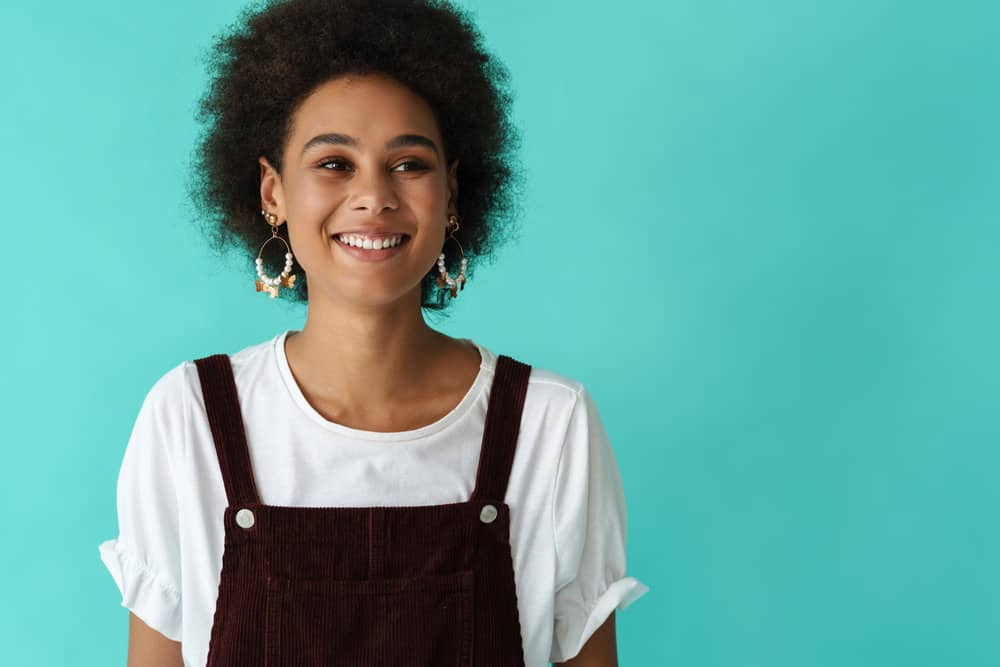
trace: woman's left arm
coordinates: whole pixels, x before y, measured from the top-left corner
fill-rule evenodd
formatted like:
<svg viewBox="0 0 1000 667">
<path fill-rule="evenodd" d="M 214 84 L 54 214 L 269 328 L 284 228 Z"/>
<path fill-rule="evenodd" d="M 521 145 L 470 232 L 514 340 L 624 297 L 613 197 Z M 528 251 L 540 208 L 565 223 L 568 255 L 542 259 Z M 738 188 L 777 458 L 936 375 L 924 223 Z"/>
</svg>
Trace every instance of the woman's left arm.
<svg viewBox="0 0 1000 667">
<path fill-rule="evenodd" d="M 616 641 L 615 614 L 614 609 L 608 618 L 594 633 L 588 640 L 577 655 L 565 662 L 554 663 L 554 667 L 618 667 Z"/>
</svg>

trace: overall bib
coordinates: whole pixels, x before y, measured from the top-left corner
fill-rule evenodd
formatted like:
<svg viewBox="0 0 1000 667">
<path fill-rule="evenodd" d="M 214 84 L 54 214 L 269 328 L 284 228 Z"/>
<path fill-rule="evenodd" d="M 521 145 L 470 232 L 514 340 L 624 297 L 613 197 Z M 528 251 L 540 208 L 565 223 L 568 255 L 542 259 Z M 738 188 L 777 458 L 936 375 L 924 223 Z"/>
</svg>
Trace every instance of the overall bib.
<svg viewBox="0 0 1000 667">
<path fill-rule="evenodd" d="M 510 510 L 504 500 L 514 455 L 531 366 L 499 355 L 489 399 L 474 490 L 467 501 L 436 505 L 355 507 L 292 507 L 261 504 L 254 479 L 232 367 L 227 354 L 217 354 L 195 360 L 228 501 L 224 514 L 225 541 L 217 600 L 206 667 L 525 667 L 510 541 Z"/>
</svg>

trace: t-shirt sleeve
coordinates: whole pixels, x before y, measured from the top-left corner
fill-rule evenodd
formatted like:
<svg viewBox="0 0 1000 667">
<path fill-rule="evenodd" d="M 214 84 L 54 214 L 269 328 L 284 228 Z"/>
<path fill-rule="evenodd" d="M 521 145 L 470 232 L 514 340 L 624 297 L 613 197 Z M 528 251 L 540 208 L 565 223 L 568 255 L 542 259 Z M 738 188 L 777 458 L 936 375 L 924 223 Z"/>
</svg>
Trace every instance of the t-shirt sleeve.
<svg viewBox="0 0 1000 667">
<path fill-rule="evenodd" d="M 626 505 L 620 473 L 605 428 L 590 393 L 581 385 L 577 393 L 557 469 L 553 497 L 553 520 L 557 562 L 554 611 L 554 633 L 549 661 L 563 662 L 577 655 L 588 640 L 616 609 L 624 609 L 648 591 L 648 587 L 634 577 L 626 576 Z"/>
<path fill-rule="evenodd" d="M 180 575 L 178 498 L 174 480 L 175 465 L 182 451 L 184 431 L 184 369 L 182 364 L 163 375 L 152 387 L 143 401 L 126 447 L 117 482 L 118 537 L 99 544 L 100 556 L 113 578 L 122 597 L 121 606 L 128 608 L 146 624 L 171 640 L 181 641 L 181 579 Z"/>
</svg>

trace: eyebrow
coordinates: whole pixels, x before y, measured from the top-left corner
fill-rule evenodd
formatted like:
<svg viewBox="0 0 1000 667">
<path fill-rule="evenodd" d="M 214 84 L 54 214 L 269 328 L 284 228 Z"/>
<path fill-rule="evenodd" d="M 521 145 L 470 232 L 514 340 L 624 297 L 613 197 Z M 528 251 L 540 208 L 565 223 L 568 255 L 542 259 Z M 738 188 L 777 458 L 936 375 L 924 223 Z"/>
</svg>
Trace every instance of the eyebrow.
<svg viewBox="0 0 1000 667">
<path fill-rule="evenodd" d="M 302 153 L 318 145 L 343 145 L 356 147 L 360 144 L 356 138 L 342 133 L 326 133 L 315 136 L 303 145 Z M 425 146 L 434 150 L 435 154 L 439 155 L 438 148 L 434 141 L 424 135 L 414 134 L 401 134 L 386 142 L 385 149 L 390 150 L 407 146 Z"/>
</svg>

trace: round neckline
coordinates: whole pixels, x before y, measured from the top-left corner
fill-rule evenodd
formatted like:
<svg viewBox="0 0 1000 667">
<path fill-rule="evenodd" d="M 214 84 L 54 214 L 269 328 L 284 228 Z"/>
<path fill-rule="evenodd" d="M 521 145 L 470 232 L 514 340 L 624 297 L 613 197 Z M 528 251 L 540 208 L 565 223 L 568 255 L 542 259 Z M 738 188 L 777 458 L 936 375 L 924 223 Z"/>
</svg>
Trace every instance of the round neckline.
<svg viewBox="0 0 1000 667">
<path fill-rule="evenodd" d="M 387 432 L 363 430 L 350 427 L 329 420 L 322 415 L 307 401 L 291 371 L 285 351 L 285 342 L 291 330 L 285 330 L 273 339 L 273 354 L 277 368 L 288 396 L 306 416 L 325 429 L 351 439 L 384 442 L 393 442 L 417 440 L 439 432 L 460 418 L 469 411 L 486 387 L 492 374 L 495 362 L 494 355 L 487 349 L 474 340 L 467 338 L 460 339 L 474 344 L 480 353 L 480 364 L 478 372 L 473 382 L 462 398 L 448 413 L 432 423 L 411 430 Z"/>
</svg>

